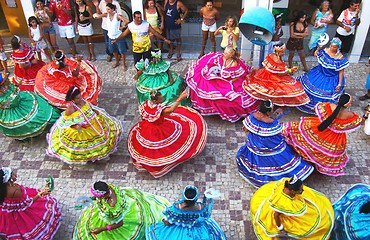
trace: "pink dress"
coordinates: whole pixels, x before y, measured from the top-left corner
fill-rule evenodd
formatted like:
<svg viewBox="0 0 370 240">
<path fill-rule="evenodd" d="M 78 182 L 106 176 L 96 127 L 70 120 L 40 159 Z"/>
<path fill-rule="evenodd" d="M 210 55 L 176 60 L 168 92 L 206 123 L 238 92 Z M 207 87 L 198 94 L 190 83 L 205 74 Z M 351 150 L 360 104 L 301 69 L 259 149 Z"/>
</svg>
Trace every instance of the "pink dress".
<svg viewBox="0 0 370 240">
<path fill-rule="evenodd" d="M 245 92 L 242 86 L 243 81 L 250 70 L 250 66 L 245 63 L 244 60 L 240 59 L 238 65 L 234 67 L 224 66 L 223 53 L 209 53 L 198 60 L 190 67 L 186 75 L 186 80 L 190 90 L 190 97 L 194 108 L 200 111 L 201 115 L 220 115 L 222 119 L 234 122 L 245 117 L 256 109 L 259 104 L 259 101 L 252 98 Z"/>
<path fill-rule="evenodd" d="M 0 206 L 0 236 L 9 240 L 22 239 L 34 239 L 43 240 L 52 239 L 60 226 L 61 214 L 57 201 L 55 198 L 48 196 L 37 199 L 34 203 L 32 198 L 37 195 L 38 191 L 32 188 L 25 188 L 19 185 L 20 189 L 23 192 L 22 197 L 18 198 L 5 198 L 3 203 Z"/>
</svg>

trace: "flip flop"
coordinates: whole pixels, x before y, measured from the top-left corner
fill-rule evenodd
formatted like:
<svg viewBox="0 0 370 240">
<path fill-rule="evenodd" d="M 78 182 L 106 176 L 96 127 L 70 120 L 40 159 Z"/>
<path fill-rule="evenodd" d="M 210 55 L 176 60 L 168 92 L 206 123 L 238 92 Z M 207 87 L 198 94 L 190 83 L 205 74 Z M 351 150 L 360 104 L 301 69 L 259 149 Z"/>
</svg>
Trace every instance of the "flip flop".
<svg viewBox="0 0 370 240">
<path fill-rule="evenodd" d="M 178 55 L 176 58 L 176 59 L 178 62 L 183 60 L 181 56 L 182 55 Z"/>
<path fill-rule="evenodd" d="M 112 65 L 112 68 L 115 68 L 119 66 L 119 63 L 116 63 Z"/>
</svg>

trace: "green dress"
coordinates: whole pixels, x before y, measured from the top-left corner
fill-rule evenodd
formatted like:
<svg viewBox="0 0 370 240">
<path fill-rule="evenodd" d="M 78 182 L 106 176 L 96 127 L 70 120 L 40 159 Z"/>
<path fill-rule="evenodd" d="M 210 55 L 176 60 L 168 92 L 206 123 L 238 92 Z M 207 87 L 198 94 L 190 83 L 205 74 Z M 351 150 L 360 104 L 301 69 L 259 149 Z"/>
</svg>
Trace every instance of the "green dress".
<svg viewBox="0 0 370 240">
<path fill-rule="evenodd" d="M 56 108 L 52 107 L 49 103 L 34 93 L 26 91 L 21 91 L 13 84 L 9 83 L 8 88 L 4 94 L 0 96 L 0 132 L 7 136 L 22 140 L 27 138 L 36 136 L 41 134 L 60 117 L 60 111 Z"/>
<path fill-rule="evenodd" d="M 163 212 L 170 203 L 164 198 L 132 188 L 126 188 L 109 185 L 110 189 L 114 191 L 117 199 L 115 206 L 111 207 L 104 199 L 94 201 L 94 204 L 84 209 L 75 227 L 73 239 L 86 240 L 99 239 L 106 240 L 111 239 L 138 240 L 145 239 L 145 229 L 152 224 L 162 221 L 163 217 Z M 104 227 L 119 222 L 123 220 L 123 224 L 121 227 L 107 231 L 103 231 L 96 235 L 91 233 L 92 230 L 99 227 Z"/>
<path fill-rule="evenodd" d="M 167 105 L 172 105 L 177 99 L 180 94 L 185 88 L 184 83 L 184 79 L 175 72 L 170 70 L 170 73 L 174 81 L 170 82 L 167 71 L 170 67 L 170 63 L 164 60 L 160 60 L 159 62 L 154 63 L 150 63 L 146 67 L 144 61 L 141 61 L 136 64 L 136 68 L 142 70 L 143 72 L 140 76 L 136 84 L 136 89 L 138 97 L 139 103 L 141 104 L 147 100 L 150 100 L 150 92 L 153 90 L 159 90 L 163 96 L 164 100 L 162 104 Z M 181 103 L 182 106 L 190 106 L 191 104 L 189 99 L 184 99 Z"/>
</svg>

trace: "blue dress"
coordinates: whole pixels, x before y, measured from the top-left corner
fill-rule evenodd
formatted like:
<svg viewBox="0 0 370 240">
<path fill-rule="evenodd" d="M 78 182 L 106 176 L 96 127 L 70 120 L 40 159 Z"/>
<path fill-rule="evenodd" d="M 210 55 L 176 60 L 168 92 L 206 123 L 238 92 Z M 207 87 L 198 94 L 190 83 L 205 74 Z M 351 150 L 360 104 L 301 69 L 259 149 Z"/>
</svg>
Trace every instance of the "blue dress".
<svg viewBox="0 0 370 240">
<path fill-rule="evenodd" d="M 333 206 L 335 214 L 335 226 L 331 236 L 331 240 L 365 240 L 370 239 L 370 213 L 360 213 L 360 208 L 366 203 L 370 202 L 370 186 L 363 184 L 356 184 L 347 191 L 339 200 L 335 202 Z"/>
<path fill-rule="evenodd" d="M 247 181 L 256 187 L 259 187 L 271 181 L 276 181 L 282 178 L 292 177 L 295 173 L 299 179 L 303 180 L 311 174 L 314 168 L 307 162 L 302 159 L 286 142 L 282 134 L 281 134 L 283 126 L 279 124 L 277 120 L 275 120 L 271 123 L 266 123 L 255 118 L 253 114 L 251 114 L 242 122 L 249 132 L 247 138 L 246 144 L 240 148 L 236 156 L 236 160 L 240 175 Z"/>
<path fill-rule="evenodd" d="M 217 223 L 212 219 L 211 214 L 213 203 L 213 199 L 207 199 L 206 203 L 197 203 L 204 207 L 200 210 L 183 210 L 178 208 L 177 205 L 183 203 L 183 200 L 175 202 L 171 207 L 167 207 L 163 213 L 167 221 L 171 223 L 171 225 L 167 226 L 162 222 L 151 225 L 146 230 L 146 240 L 170 240 L 174 239 L 179 240 L 227 240 L 223 232 Z"/>
<path fill-rule="evenodd" d="M 334 91 L 339 82 L 339 71 L 349 66 L 348 60 L 344 57 L 341 59 L 336 59 L 331 57 L 321 48 L 317 53 L 317 57 L 319 65 L 315 67 L 308 72 L 297 78 L 302 84 L 305 91 L 310 98 L 310 102 L 305 105 L 297 107 L 300 111 L 311 114 L 315 114 L 314 109 L 315 105 L 320 102 L 326 102 L 337 103 L 338 99 L 344 92 L 345 79 L 343 76 L 342 86 L 338 92 Z"/>
</svg>

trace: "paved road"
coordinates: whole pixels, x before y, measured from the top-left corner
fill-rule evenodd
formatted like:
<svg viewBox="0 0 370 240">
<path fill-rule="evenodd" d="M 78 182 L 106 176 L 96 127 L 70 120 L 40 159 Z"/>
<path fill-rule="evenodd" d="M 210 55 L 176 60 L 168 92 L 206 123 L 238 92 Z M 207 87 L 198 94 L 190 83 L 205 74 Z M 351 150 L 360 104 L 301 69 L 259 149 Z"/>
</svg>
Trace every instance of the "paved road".
<svg viewBox="0 0 370 240">
<path fill-rule="evenodd" d="M 135 72 L 132 66 L 124 74 L 120 68 L 112 69 L 111 64 L 104 61 L 97 61 L 96 65 L 104 81 L 103 90 L 99 99 L 99 105 L 123 122 L 124 130 L 124 137 L 118 148 L 117 152 L 111 156 L 110 161 L 88 164 L 78 169 L 73 169 L 59 160 L 51 158 L 45 155 L 47 144 L 44 136 L 33 139 L 31 143 L 24 144 L 5 137 L 0 137 L 0 148 L 1 166 L 9 166 L 17 170 L 19 183 L 26 186 L 42 188 L 48 174 L 53 174 L 56 187 L 52 194 L 59 200 L 64 218 L 60 230 L 54 239 L 71 239 L 75 223 L 82 210 L 74 210 L 75 201 L 79 195 L 89 195 L 89 187 L 95 180 L 103 180 L 113 184 L 135 187 L 168 198 L 171 202 L 178 199 L 184 186 L 194 184 L 202 191 L 210 187 L 220 190 L 222 194 L 221 199 L 216 201 L 213 212 L 213 216 L 225 232 L 228 239 L 255 239 L 250 221 L 249 208 L 249 201 L 255 190 L 239 177 L 235 160 L 236 151 L 246 142 L 241 122 L 233 123 L 226 122 L 215 116 L 205 118 L 208 125 L 208 139 L 204 150 L 199 156 L 182 164 L 165 176 L 159 179 L 155 179 L 145 172 L 138 173 L 130 160 L 126 144 L 128 131 L 139 120 L 138 105 L 135 89 L 135 82 L 131 79 Z M 350 159 L 345 170 L 346 175 L 337 178 L 325 176 L 315 172 L 305 181 L 307 185 L 327 195 L 333 203 L 352 184 L 360 182 L 370 184 L 370 137 L 365 135 L 361 129 L 348 135 L 348 152 Z M 348 92 L 356 96 L 361 96 L 364 92 L 363 88 L 367 69 L 364 63 L 352 64 L 345 72 Z M 193 60 L 188 59 L 178 63 L 174 61 L 171 69 L 183 74 Z M 291 109 L 291 113 L 283 118 L 283 121 L 292 121 L 300 119 L 301 113 L 295 109 Z M 366 103 L 358 101 L 355 96 L 352 110 L 361 114 Z M 309 62 L 311 68 L 315 62 Z"/>
</svg>

